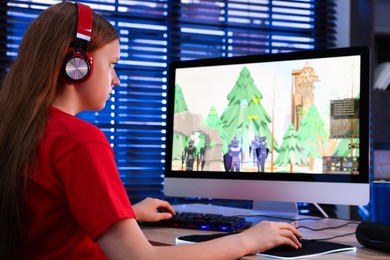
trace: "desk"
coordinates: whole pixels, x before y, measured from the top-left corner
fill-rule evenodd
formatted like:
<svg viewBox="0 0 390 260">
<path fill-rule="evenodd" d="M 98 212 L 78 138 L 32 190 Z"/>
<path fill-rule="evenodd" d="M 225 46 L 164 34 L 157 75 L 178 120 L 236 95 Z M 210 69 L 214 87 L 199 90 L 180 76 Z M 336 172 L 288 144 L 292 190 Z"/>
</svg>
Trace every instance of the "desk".
<svg viewBox="0 0 390 260">
<path fill-rule="evenodd" d="M 356 239 L 355 234 L 354 234 L 343 237 L 337 238 L 327 241 L 341 243 L 354 246 L 358 249 L 357 250 L 337 253 L 314 257 L 311 259 L 335 259 L 339 260 L 364 259 L 370 260 L 377 259 L 390 259 L 390 254 L 384 253 L 364 247 L 365 246 L 360 245 Z M 149 241 L 155 245 L 175 245 L 175 238 L 182 235 L 201 234 L 210 234 L 215 232 L 209 231 L 191 230 L 185 229 L 150 227 L 142 226 L 141 228 Z M 357 226 L 356 224 L 351 224 L 341 228 L 319 231 L 311 231 L 307 229 L 301 228 L 299 230 L 304 236 L 305 239 L 315 239 L 331 237 L 354 232 Z M 302 216 L 305 220 L 300 221 L 299 225 L 317 229 L 327 227 L 333 227 L 341 225 L 348 221 L 335 219 L 319 219 L 307 220 L 307 216 Z M 257 256 L 247 256 L 240 258 L 244 260 L 272 259 L 268 258 Z M 176 211 L 179 207 L 175 207 Z"/>
</svg>

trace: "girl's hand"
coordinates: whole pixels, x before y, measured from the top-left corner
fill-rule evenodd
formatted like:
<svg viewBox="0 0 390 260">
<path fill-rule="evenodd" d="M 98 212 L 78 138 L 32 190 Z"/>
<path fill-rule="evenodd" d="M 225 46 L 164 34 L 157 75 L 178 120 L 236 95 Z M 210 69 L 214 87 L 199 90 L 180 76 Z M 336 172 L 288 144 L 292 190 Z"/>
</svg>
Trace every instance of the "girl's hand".
<svg viewBox="0 0 390 260">
<path fill-rule="evenodd" d="M 276 222 L 262 221 L 253 227 L 237 235 L 245 236 L 246 245 L 250 245 L 251 250 L 253 255 L 259 252 L 264 252 L 277 246 L 286 245 L 296 249 L 303 247 L 300 241 L 302 234 L 291 224 L 283 222 Z"/>
<path fill-rule="evenodd" d="M 152 222 L 156 222 L 160 220 L 170 219 L 172 216 L 176 214 L 172 206 L 166 201 L 165 201 L 158 199 L 151 198 L 147 198 L 142 201 L 133 205 L 133 209 L 136 215 L 137 219 L 137 220 L 141 221 Z"/>
</svg>

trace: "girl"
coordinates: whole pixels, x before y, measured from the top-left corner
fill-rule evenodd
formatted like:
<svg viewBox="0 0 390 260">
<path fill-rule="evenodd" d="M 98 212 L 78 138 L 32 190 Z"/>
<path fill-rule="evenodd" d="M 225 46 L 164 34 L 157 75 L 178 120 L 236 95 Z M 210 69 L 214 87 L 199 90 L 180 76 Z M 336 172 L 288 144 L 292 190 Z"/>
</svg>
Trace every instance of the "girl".
<svg viewBox="0 0 390 260">
<path fill-rule="evenodd" d="M 5 77 L 0 91 L 0 209 L 0 259 L 13 258 L 17 259 L 42 258 L 147 259 L 234 259 L 244 255 L 261 252 L 283 244 L 296 248 L 302 246 L 297 239 L 302 236 L 295 228 L 286 223 L 262 222 L 242 233 L 203 243 L 179 246 L 152 246 L 147 240 L 135 220 L 154 221 L 170 218 L 175 212 L 169 203 L 155 199 L 148 199 L 131 206 L 115 165 L 113 151 L 100 129 L 74 116 L 81 111 L 102 109 L 112 89 L 120 83 L 114 68 L 120 56 L 119 36 L 111 25 L 102 17 L 94 13 L 85 5 L 63 2 L 48 8 L 30 25 L 20 46 L 18 57 Z"/>
</svg>

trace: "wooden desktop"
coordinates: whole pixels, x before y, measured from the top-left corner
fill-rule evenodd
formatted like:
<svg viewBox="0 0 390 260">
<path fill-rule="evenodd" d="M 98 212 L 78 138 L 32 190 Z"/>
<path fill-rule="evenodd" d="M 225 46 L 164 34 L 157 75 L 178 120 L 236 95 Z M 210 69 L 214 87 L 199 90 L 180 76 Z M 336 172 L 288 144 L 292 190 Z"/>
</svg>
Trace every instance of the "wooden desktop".
<svg viewBox="0 0 390 260">
<path fill-rule="evenodd" d="M 311 219 L 305 216 L 300 216 L 301 221 L 298 222 L 300 232 L 304 235 L 303 239 L 319 239 L 328 238 L 348 234 L 350 235 L 335 238 L 325 241 L 341 243 L 356 247 L 356 251 L 351 251 L 328 254 L 327 255 L 315 256 L 315 259 L 336 259 L 341 260 L 348 259 L 389 259 L 390 254 L 370 249 L 365 247 L 358 243 L 355 236 L 355 232 L 358 222 L 352 223 L 346 220 L 326 218 L 320 219 L 314 217 Z M 154 227 L 150 227 L 142 226 L 142 229 L 148 239 L 152 244 L 161 246 L 164 245 L 175 245 L 176 243 L 175 239 L 179 236 L 197 234 L 211 234 L 216 232 L 185 229 Z M 307 227 L 314 229 L 337 227 L 347 223 L 351 223 L 343 227 L 326 229 L 319 231 L 314 231 L 304 228 Z M 257 256 L 245 256 L 240 259 L 271 259 L 265 257 Z M 198 205 L 195 209 L 196 211 L 200 211 L 202 207 Z M 176 206 L 175 209 L 183 210 L 182 206 Z M 228 214 L 225 207 L 221 209 Z M 211 208 L 208 205 L 206 211 Z M 189 210 L 186 206 L 183 208 Z"/>
</svg>

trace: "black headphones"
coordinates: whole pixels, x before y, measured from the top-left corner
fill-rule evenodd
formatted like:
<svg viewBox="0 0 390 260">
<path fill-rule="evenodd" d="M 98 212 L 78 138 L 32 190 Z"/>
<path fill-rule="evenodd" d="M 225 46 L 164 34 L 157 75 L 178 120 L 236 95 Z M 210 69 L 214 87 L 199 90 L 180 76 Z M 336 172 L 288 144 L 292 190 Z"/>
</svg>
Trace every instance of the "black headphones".
<svg viewBox="0 0 390 260">
<path fill-rule="evenodd" d="M 61 74 L 65 81 L 71 84 L 84 82 L 92 75 L 94 67 L 93 61 L 91 56 L 86 50 L 91 37 L 92 31 L 92 11 L 90 7 L 86 5 L 79 3 L 75 3 L 77 7 L 78 11 L 78 21 L 76 38 L 69 48 L 64 60 L 61 70 Z"/>
</svg>

